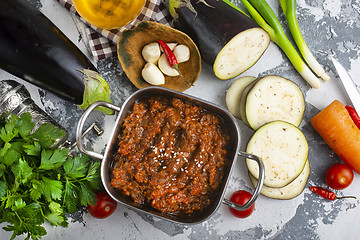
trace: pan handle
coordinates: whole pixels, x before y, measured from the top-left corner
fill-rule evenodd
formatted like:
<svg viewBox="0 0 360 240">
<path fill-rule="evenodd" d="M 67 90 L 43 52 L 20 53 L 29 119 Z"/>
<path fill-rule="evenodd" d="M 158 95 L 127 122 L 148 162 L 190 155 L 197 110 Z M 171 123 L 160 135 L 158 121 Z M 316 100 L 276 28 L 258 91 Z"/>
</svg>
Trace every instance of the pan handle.
<svg viewBox="0 0 360 240">
<path fill-rule="evenodd" d="M 263 185 L 265 174 L 265 170 L 264 165 L 262 161 L 258 156 L 244 152 L 239 152 L 238 154 L 249 159 L 253 160 L 257 162 L 259 166 L 259 175 L 258 182 L 254 191 L 251 198 L 248 201 L 248 202 L 243 205 L 241 205 L 234 203 L 227 199 L 223 198 L 223 203 L 229 207 L 233 208 L 240 211 L 246 210 L 252 206 L 260 193 Z"/>
<path fill-rule="evenodd" d="M 89 106 L 83 114 L 80 119 L 77 127 L 76 134 L 76 140 L 79 150 L 85 154 L 95 158 L 100 159 L 102 160 L 104 156 L 101 154 L 91 151 L 86 150 L 83 145 L 82 140 L 83 133 L 83 128 L 87 118 L 94 109 L 100 106 L 102 106 L 106 107 L 115 111 L 120 111 L 121 109 L 120 107 L 104 101 L 97 101 Z"/>
</svg>

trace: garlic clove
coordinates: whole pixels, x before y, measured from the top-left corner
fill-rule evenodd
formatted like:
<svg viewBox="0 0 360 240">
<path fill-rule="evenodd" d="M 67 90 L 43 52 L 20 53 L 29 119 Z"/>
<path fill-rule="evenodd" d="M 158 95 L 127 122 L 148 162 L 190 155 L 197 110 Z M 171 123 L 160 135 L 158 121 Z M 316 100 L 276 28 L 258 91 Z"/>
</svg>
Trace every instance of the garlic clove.
<svg viewBox="0 0 360 240">
<path fill-rule="evenodd" d="M 141 73 L 144 80 L 150 84 L 153 85 L 160 85 L 165 84 L 165 78 L 163 74 L 159 69 L 154 63 L 146 63 Z"/>
<path fill-rule="evenodd" d="M 184 45 L 180 44 L 182 45 L 178 45 L 174 48 L 173 52 L 176 58 L 178 63 L 180 63 L 188 61 L 190 57 L 190 50 L 188 46 Z"/>
<path fill-rule="evenodd" d="M 145 61 L 148 62 L 156 64 L 161 54 L 160 47 L 160 46 L 157 42 L 153 42 L 144 46 L 144 47 L 142 50 L 142 55 Z"/>
<path fill-rule="evenodd" d="M 175 47 L 176 47 L 178 43 L 167 43 L 167 44 L 172 51 L 173 51 Z M 164 52 L 162 47 L 160 46 L 161 53 L 162 52 Z"/>
<path fill-rule="evenodd" d="M 165 55 L 166 54 L 162 54 L 159 59 L 158 62 L 158 66 L 159 68 L 165 75 L 170 76 L 178 76 L 179 74 L 175 69 L 171 67 Z"/>
</svg>

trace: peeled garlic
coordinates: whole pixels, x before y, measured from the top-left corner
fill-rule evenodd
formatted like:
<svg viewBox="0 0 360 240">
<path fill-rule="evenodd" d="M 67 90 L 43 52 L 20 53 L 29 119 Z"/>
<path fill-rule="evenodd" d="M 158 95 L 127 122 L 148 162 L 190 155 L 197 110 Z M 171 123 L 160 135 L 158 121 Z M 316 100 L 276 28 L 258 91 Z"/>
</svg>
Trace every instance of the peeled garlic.
<svg viewBox="0 0 360 240">
<path fill-rule="evenodd" d="M 167 43 L 167 44 L 172 51 L 174 50 L 174 49 L 177 45 L 177 43 Z M 162 47 L 160 46 L 161 53 L 162 52 L 164 52 Z"/>
<path fill-rule="evenodd" d="M 158 43 L 157 42 L 153 42 L 144 46 L 144 47 L 142 50 L 142 55 L 145 61 L 148 62 L 156 64 L 161 54 L 160 47 Z"/>
<path fill-rule="evenodd" d="M 190 57 L 190 50 L 188 46 L 184 45 L 178 45 L 174 48 L 173 52 L 176 58 L 178 63 L 180 63 L 188 61 Z"/>
<path fill-rule="evenodd" d="M 155 64 L 149 62 L 148 64 L 147 62 L 142 70 L 142 76 L 146 82 L 147 82 L 152 85 L 161 85 L 165 83 L 165 78 L 163 74 Z"/>
<path fill-rule="evenodd" d="M 171 67 L 165 55 L 166 54 L 162 54 L 159 59 L 158 61 L 158 65 L 160 69 L 165 75 L 172 76 L 178 76 L 179 74 L 175 69 Z"/>
</svg>

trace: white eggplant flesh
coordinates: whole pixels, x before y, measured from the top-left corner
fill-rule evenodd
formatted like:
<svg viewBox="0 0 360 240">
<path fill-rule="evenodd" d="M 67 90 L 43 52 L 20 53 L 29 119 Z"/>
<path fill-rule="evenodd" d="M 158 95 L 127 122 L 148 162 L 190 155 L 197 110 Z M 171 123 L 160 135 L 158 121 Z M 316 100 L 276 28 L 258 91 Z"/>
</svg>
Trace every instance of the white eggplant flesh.
<svg viewBox="0 0 360 240">
<path fill-rule="evenodd" d="M 250 125 L 247 120 L 246 113 L 246 98 L 248 94 L 248 93 L 256 83 L 260 79 L 256 79 L 253 81 L 245 87 L 241 95 L 240 100 L 240 113 L 241 119 L 245 125 L 251 128 Z"/>
<path fill-rule="evenodd" d="M 260 157 L 264 163 L 265 171 L 264 185 L 274 188 L 280 188 L 285 186 L 297 178 L 304 168 L 308 155 L 309 150 L 307 141 L 303 133 L 295 126 L 287 122 L 281 121 L 273 121 L 262 126 L 255 132 L 249 141 L 247 147 L 246 152 Z M 257 180 L 259 176 L 259 168 L 257 163 L 250 159 L 246 159 L 246 163 L 249 171 Z"/>
<path fill-rule="evenodd" d="M 302 92 L 298 85 L 288 79 L 278 76 L 270 75 L 259 79 L 244 98 L 246 102 L 245 105 L 245 113 L 247 122 L 252 129 L 256 130 L 263 125 L 269 122 L 277 120 L 282 120 L 290 123 L 296 126 L 299 126 L 302 120 L 305 110 L 305 100 Z"/>
<path fill-rule="evenodd" d="M 280 188 L 273 188 L 265 186 L 263 186 L 261 190 L 261 194 L 267 197 L 275 199 L 283 200 L 287 200 L 292 199 L 298 196 L 302 193 L 306 186 L 308 179 L 310 175 L 310 165 L 309 160 L 307 160 L 304 168 L 300 175 L 294 180 L 290 183 L 284 187 Z M 257 184 L 257 179 L 249 173 L 249 177 L 253 185 L 256 186 Z"/>
<path fill-rule="evenodd" d="M 244 72 L 255 64 L 260 58 L 268 47 L 270 42 L 270 38 L 266 31 L 261 28 L 252 28 L 244 31 L 238 34 L 227 43 L 221 50 L 218 54 L 213 65 L 213 69 L 216 76 L 220 79 L 225 80 L 233 78 L 239 75 Z"/>
<path fill-rule="evenodd" d="M 229 111 L 233 116 L 239 119 L 241 119 L 240 110 L 240 104 L 241 96 L 244 90 L 249 84 L 255 80 L 256 80 L 256 77 L 248 76 L 244 76 L 246 77 L 241 77 L 237 79 L 233 82 L 229 88 L 226 93 L 226 104 Z"/>
</svg>

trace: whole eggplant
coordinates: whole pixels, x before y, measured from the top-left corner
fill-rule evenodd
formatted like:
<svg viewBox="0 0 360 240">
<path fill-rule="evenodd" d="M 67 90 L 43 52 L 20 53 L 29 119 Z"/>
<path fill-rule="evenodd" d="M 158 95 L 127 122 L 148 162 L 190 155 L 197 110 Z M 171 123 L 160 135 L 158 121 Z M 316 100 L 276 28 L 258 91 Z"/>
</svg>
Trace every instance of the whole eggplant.
<svg viewBox="0 0 360 240">
<path fill-rule="evenodd" d="M 95 72 L 97 71 L 95 67 L 79 49 L 43 14 L 26 0 L 0 0 L 0 68 L 41 88 L 49 91 L 62 98 L 78 105 L 84 103 L 84 95 L 88 78 L 84 78 L 84 73 Z M 101 84 L 109 93 L 109 87 L 104 79 Z M 109 96 L 105 96 L 103 100 L 110 100 Z M 102 94 L 97 91 L 90 94 Z"/>
<path fill-rule="evenodd" d="M 189 35 L 198 47 L 203 60 L 212 66 L 216 76 L 221 79 L 230 79 L 240 74 L 257 62 L 270 44 L 270 35 L 255 22 L 234 5 L 227 0 L 165 0 L 166 4 L 174 21 L 174 26 Z"/>
</svg>

